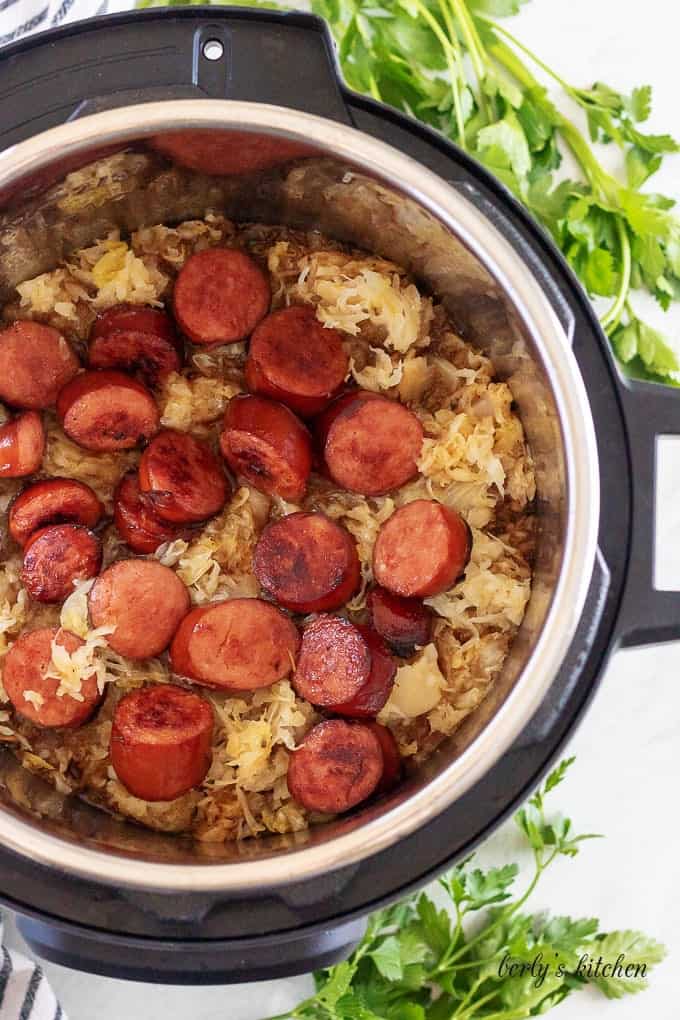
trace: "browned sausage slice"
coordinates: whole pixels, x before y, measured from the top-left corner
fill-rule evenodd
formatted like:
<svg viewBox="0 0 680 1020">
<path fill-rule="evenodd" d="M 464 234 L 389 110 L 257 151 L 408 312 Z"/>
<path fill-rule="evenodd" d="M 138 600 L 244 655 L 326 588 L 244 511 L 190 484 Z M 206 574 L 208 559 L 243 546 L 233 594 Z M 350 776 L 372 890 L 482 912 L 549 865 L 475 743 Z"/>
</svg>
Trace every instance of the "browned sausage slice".
<svg viewBox="0 0 680 1020">
<path fill-rule="evenodd" d="M 59 680 L 45 678 L 51 659 L 51 644 L 54 639 L 71 654 L 85 643 L 78 637 L 69 631 L 54 627 L 23 633 L 8 652 L 4 662 L 3 683 L 8 696 L 17 712 L 32 722 L 43 727 L 76 727 L 86 722 L 102 699 L 94 674 L 82 680 L 79 693 L 82 701 L 64 693 L 58 696 Z M 35 692 L 39 697 L 31 700 L 25 699 L 25 693 Z"/>
<path fill-rule="evenodd" d="M 21 577 L 22 583 L 33 599 L 46 603 L 63 602 L 74 590 L 74 582 L 86 580 L 97 575 L 101 566 L 102 552 L 100 539 L 84 526 L 71 524 L 49 525 L 34 533 L 25 546 Z"/>
<path fill-rule="evenodd" d="M 119 304 L 99 314 L 91 329 L 90 336 L 91 341 L 97 339 L 115 331 L 131 331 L 151 334 L 166 339 L 176 346 L 179 342 L 173 322 L 165 312 L 154 308 L 127 304 Z"/>
<path fill-rule="evenodd" d="M 298 512 L 271 523 L 264 529 L 257 543 L 253 559 L 253 569 L 262 588 L 284 607 L 296 612 L 319 612 L 338 608 L 346 603 L 358 589 L 360 584 L 360 567 L 355 542 L 346 530 L 323 514 L 316 512 Z"/>
<path fill-rule="evenodd" d="M 133 551 L 142 554 L 151 554 L 162 544 L 172 541 L 181 536 L 182 532 L 180 528 L 162 520 L 153 511 L 150 500 L 140 492 L 137 472 L 129 472 L 121 479 L 114 493 L 114 522 L 121 537 Z"/>
<path fill-rule="evenodd" d="M 114 371 L 93 371 L 83 373 L 62 389 L 57 402 L 57 413 L 67 435 L 82 447 L 99 452 L 129 449 L 154 435 L 159 428 L 159 411 L 153 396 L 141 383 L 120 372 Z"/>
<path fill-rule="evenodd" d="M 37 471 L 42 463 L 46 443 L 45 430 L 40 415 L 34 411 L 27 411 L 20 414 L 13 420 L 0 427 L 0 478 L 13 478 L 24 477 Z"/>
<path fill-rule="evenodd" d="M 151 385 L 157 385 L 172 373 L 180 370 L 182 362 L 177 344 L 161 336 L 148 332 L 129 330 L 111 331 L 92 340 L 88 350 L 88 359 L 90 367 L 96 369 L 124 369 L 131 372 L 138 372 Z"/>
<path fill-rule="evenodd" d="M 464 520 L 454 511 L 433 500 L 416 500 L 398 509 L 381 527 L 374 547 L 373 570 L 376 581 L 390 591 L 402 596 L 423 598 L 441 593 L 450 588 L 463 572 L 469 560 L 471 550 L 470 529 Z"/>
<path fill-rule="evenodd" d="M 120 781 L 135 796 L 147 801 L 167 801 L 175 799 L 201 783 L 210 767 L 214 718 L 213 709 L 205 699 L 176 685 L 158 684 L 134 691 L 123 698 L 116 707 L 113 719 L 110 747 L 111 762 Z"/>
<path fill-rule="evenodd" d="M 16 322 L 0 332 L 0 398 L 15 407 L 34 409 L 46 408 L 54 404 L 60 391 L 76 374 L 80 367 L 77 357 L 65 339 L 57 330 L 33 321 L 25 320 Z"/>
<path fill-rule="evenodd" d="M 296 669 L 292 683 L 298 694 L 316 706 L 331 708 L 353 698 L 367 682 L 371 671 L 371 655 L 369 646 L 357 627 L 344 618 L 332 616 L 320 616 L 304 630 Z"/>
<path fill-rule="evenodd" d="M 159 517 L 172 523 L 188 523 L 202 521 L 218 513 L 224 505 L 231 489 L 220 462 L 207 444 L 187 434 L 173 430 L 163 430 L 149 445 L 142 455 L 139 468 L 139 478 L 140 490 L 148 495 L 155 511 Z"/>
<path fill-rule="evenodd" d="M 317 319 L 313 308 L 306 306 L 294 306 L 271 313 L 257 328 L 251 339 L 246 368 L 246 382 L 251 390 L 280 401 L 304 416 L 314 415 L 326 407 L 343 384 L 349 365 L 340 334 L 334 329 L 324 327 Z"/>
<path fill-rule="evenodd" d="M 391 731 L 386 727 L 374 722 L 367 722 L 366 724 L 379 740 L 383 755 L 383 775 L 375 792 L 379 794 L 387 792 L 398 784 L 401 774 L 401 758 L 397 743 Z"/>
<path fill-rule="evenodd" d="M 103 507 L 93 490 L 84 483 L 68 478 L 55 478 L 35 483 L 29 486 L 19 494 L 10 506 L 8 521 L 9 534 L 19 545 L 24 546 L 33 533 L 49 524 L 60 523 L 75 523 L 91 528 L 95 527 L 103 513 Z"/>
<path fill-rule="evenodd" d="M 227 409 L 220 441 L 222 453 L 232 470 L 262 492 L 279 495 L 283 499 L 298 502 L 303 498 L 312 462 L 311 438 L 307 429 L 291 411 L 282 404 L 256 396 L 244 395 L 231 400 Z"/>
<path fill-rule="evenodd" d="M 271 294 L 268 278 L 253 259 L 243 252 L 235 249 L 215 248 L 196 253 L 189 258 L 177 277 L 173 297 L 175 317 L 181 329 L 195 344 L 233 343 L 246 338 L 269 310 Z"/>
<path fill-rule="evenodd" d="M 370 673 L 364 684 L 347 700 L 335 705 L 333 711 L 337 714 L 354 718 L 374 718 L 386 704 L 392 690 L 396 673 L 396 663 L 382 639 L 372 628 L 362 625 L 357 625 L 357 630 L 365 642 L 370 654 Z"/>
<path fill-rule="evenodd" d="M 252 174 L 281 164 L 293 159 L 311 155 L 316 151 L 305 144 L 261 134 L 240 131 L 191 130 L 179 132 L 173 132 L 155 136 L 151 141 L 152 146 L 181 166 L 212 175 L 231 175 Z"/>
<path fill-rule="evenodd" d="M 309 732 L 302 743 L 291 755 L 287 777 L 288 787 L 295 800 L 308 810 L 336 814 L 347 811 L 366 799 L 374 792 L 380 781 L 383 771 L 383 754 L 379 740 L 367 725 L 334 719 L 321 722 Z"/>
<path fill-rule="evenodd" d="M 365 495 L 379 495 L 401 487 L 418 473 L 417 463 L 424 435 L 420 421 L 414 413 L 396 401 L 376 395 L 368 397 L 360 392 L 352 398 L 342 398 L 338 414 L 330 421 L 326 420 L 324 428 L 326 432 L 323 454 L 328 471 L 333 480 L 343 487 Z"/>
<path fill-rule="evenodd" d="M 253 690 L 270 685 L 288 675 L 294 667 L 300 641 L 298 632 L 291 620 L 275 607 L 258 599 L 234 599 L 193 609 L 181 623 L 171 646 L 171 659 L 173 671 L 205 685 L 230 690 Z"/>
<path fill-rule="evenodd" d="M 95 582 L 88 596 L 90 618 L 94 628 L 114 626 L 115 630 L 107 638 L 108 644 L 119 654 L 132 659 L 140 659 L 157 656 L 168 647 L 181 621 L 190 610 L 190 600 L 186 587 L 171 569 L 153 560 L 132 559 L 119 561 L 108 567 Z"/>
<path fill-rule="evenodd" d="M 367 596 L 367 605 L 374 628 L 399 655 L 407 656 L 412 654 L 416 646 L 425 646 L 431 640 L 432 624 L 432 611 L 418 599 L 400 597 L 380 587 L 374 587 Z"/>
</svg>

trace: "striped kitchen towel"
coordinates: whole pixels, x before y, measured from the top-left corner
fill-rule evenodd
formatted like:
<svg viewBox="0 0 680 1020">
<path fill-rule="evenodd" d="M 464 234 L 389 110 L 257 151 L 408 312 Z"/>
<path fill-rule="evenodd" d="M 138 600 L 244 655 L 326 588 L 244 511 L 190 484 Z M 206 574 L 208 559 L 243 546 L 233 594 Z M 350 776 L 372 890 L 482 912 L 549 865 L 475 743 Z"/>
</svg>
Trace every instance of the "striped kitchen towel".
<svg viewBox="0 0 680 1020">
<path fill-rule="evenodd" d="M 13 42 L 27 34 L 63 24 L 68 21 L 72 21 L 107 13 L 108 0 L 0 0 L 0 46 Z"/>
<path fill-rule="evenodd" d="M 24 956 L 2 945 L 0 952 L 0 1020 L 67 1020 L 44 975 L 41 967 Z M 0 918 L 0 941 L 2 938 L 2 922 Z"/>
</svg>

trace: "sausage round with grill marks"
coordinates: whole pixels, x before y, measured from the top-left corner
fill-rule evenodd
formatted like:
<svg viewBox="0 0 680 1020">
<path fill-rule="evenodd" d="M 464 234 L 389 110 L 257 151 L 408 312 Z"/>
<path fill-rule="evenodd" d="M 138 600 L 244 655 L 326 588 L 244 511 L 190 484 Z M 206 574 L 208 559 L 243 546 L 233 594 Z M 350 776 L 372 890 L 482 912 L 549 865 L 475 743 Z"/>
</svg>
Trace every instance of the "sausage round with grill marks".
<svg viewBox="0 0 680 1020">
<path fill-rule="evenodd" d="M 286 500 L 299 503 L 304 494 L 312 463 L 311 438 L 306 428 L 284 404 L 251 395 L 233 397 L 228 406 L 220 439 L 222 453 L 232 470 L 256 488 L 268 494 L 275 494 Z"/>
<path fill-rule="evenodd" d="M 79 370 L 79 361 L 68 343 L 58 331 L 48 326 L 29 320 L 21 320 L 0 331 L 0 398 L 14 407 L 37 410 L 53 405 L 63 387 L 70 382 Z"/>
<path fill-rule="evenodd" d="M 388 643 L 398 655 L 407 656 L 412 654 L 416 646 L 421 647 L 429 643 L 431 639 L 433 616 L 431 610 L 418 599 L 406 598 L 394 594 L 381 587 L 374 587 L 368 592 L 367 605 L 373 627 Z"/>
<path fill-rule="evenodd" d="M 360 584 L 360 565 L 354 540 L 346 530 L 326 516 L 317 512 L 296 512 L 269 524 L 263 531 L 256 546 L 253 559 L 253 570 L 262 588 L 281 605 L 293 611 L 302 613 L 319 612 L 338 608 L 346 603 L 358 589 Z"/>
<path fill-rule="evenodd" d="M 196 344 L 220 344 L 236 342 L 246 338 L 269 310 L 271 294 L 268 278 L 250 256 L 236 249 L 214 248 L 195 253 L 186 261 L 175 282 L 173 301 L 175 317 L 182 331 Z"/>
<path fill-rule="evenodd" d="M 371 671 L 371 657 L 370 648 L 358 628 L 345 618 L 325 615 L 317 618 L 304 630 L 296 669 L 292 682 L 297 693 L 315 706 L 334 709 L 335 705 L 348 701 L 358 694 L 367 681 Z"/>
<path fill-rule="evenodd" d="M 64 478 L 53 478 L 32 484 L 22 491 L 11 504 L 8 517 L 8 529 L 11 536 L 19 545 L 24 546 L 33 533 L 49 524 L 62 523 L 75 523 L 90 528 L 95 527 L 104 512 L 104 508 L 93 490 L 87 485 L 74 479 Z"/>
<path fill-rule="evenodd" d="M 298 630 L 290 619 L 273 605 L 258 599 L 236 598 L 194 609 L 183 619 L 172 642 L 170 653 L 173 671 L 198 683 L 227 690 L 253 690 L 270 685 L 288 675 L 294 668 L 300 641 Z"/>
<path fill-rule="evenodd" d="M 83 372 L 61 390 L 57 402 L 57 414 L 67 435 L 80 446 L 98 452 L 129 449 L 150 438 L 159 430 L 159 410 L 152 395 L 145 386 L 121 372 L 109 370 Z"/>
<path fill-rule="evenodd" d="M 383 773 L 383 753 L 378 738 L 368 725 L 336 719 L 321 722 L 309 732 L 299 747 L 291 754 L 287 777 L 288 787 L 294 799 L 308 810 L 334 814 L 346 812 L 368 798 L 377 788 Z"/>
<path fill-rule="evenodd" d="M 39 469 L 44 455 L 46 439 L 44 427 L 40 415 L 34 411 L 27 411 L 20 414 L 13 420 L 0 427 L 0 478 L 15 478 L 28 476 Z"/>
<path fill-rule="evenodd" d="M 116 707 L 113 718 L 110 745 L 111 762 L 120 782 L 135 796 L 146 801 L 170 801 L 182 795 L 201 783 L 210 767 L 214 716 L 212 706 L 199 695 L 173 684 L 157 684 L 134 691 L 122 698 Z"/>
<path fill-rule="evenodd" d="M 162 338 L 176 345 L 180 343 L 172 320 L 165 312 L 154 308 L 127 304 L 120 304 L 106 310 L 98 315 L 90 332 L 90 341 L 95 340 L 117 331 L 130 331 L 151 334 Z"/>
<path fill-rule="evenodd" d="M 25 546 L 21 578 L 23 585 L 34 600 L 46 603 L 56 603 L 64 601 L 74 590 L 74 582 L 87 580 L 97 575 L 101 566 L 102 554 L 101 542 L 95 534 L 81 525 L 69 524 L 48 525 L 32 535 Z"/>
<path fill-rule="evenodd" d="M 190 599 L 185 585 L 171 569 L 154 560 L 129 559 L 113 563 L 97 578 L 88 596 L 89 615 L 94 627 L 115 627 L 114 631 L 107 637 L 108 644 L 119 654 L 132 659 L 142 659 L 159 655 L 168 647 L 181 621 L 190 610 Z"/>
<path fill-rule="evenodd" d="M 418 473 L 417 463 L 424 435 L 420 421 L 414 413 L 398 402 L 375 394 L 360 392 L 340 397 L 337 408 L 332 406 L 323 418 L 320 429 L 323 437 L 323 457 L 329 474 L 335 482 L 345 488 L 369 496 L 381 495 L 404 485 Z"/>
<path fill-rule="evenodd" d="M 293 159 L 311 155 L 315 151 L 305 144 L 255 133 L 234 131 L 225 132 L 191 130 L 180 132 L 172 132 L 156 136 L 150 141 L 153 147 L 180 165 L 204 173 L 214 175 L 231 175 L 252 174 L 281 164 Z"/>
<path fill-rule="evenodd" d="M 139 467 L 139 484 L 141 492 L 147 495 L 156 514 L 163 520 L 177 524 L 199 522 L 217 514 L 223 507 L 231 491 L 231 487 L 220 462 L 207 444 L 185 433 L 173 430 L 163 430 L 151 442 L 142 455 Z"/>
<path fill-rule="evenodd" d="M 121 329 L 112 331 L 91 340 L 88 350 L 88 359 L 90 367 L 94 369 L 121 369 L 132 372 L 138 372 L 149 385 L 156 386 L 174 372 L 178 372 L 181 368 L 182 361 L 177 344 L 157 334 L 129 329 Z"/>
<path fill-rule="evenodd" d="M 400 596 L 426 598 L 448 590 L 462 574 L 469 560 L 471 549 L 471 534 L 467 523 L 454 511 L 433 500 L 420 499 L 404 505 L 383 523 L 376 539 L 373 557 L 373 573 L 378 584 Z"/>
<path fill-rule="evenodd" d="M 252 335 L 246 365 L 246 381 L 250 390 L 282 402 L 303 416 L 314 415 L 325 408 L 341 387 L 347 374 L 349 363 L 340 335 L 335 329 L 323 327 L 316 317 L 314 310 L 307 306 L 292 306 L 272 313 L 263 320 Z"/>
<path fill-rule="evenodd" d="M 3 684 L 10 700 L 18 713 L 36 725 L 48 728 L 57 727 L 77 727 L 88 720 L 102 699 L 94 673 L 82 679 L 79 693 L 82 700 L 77 699 L 66 693 L 58 694 L 60 680 L 45 677 L 50 665 L 53 640 L 71 654 L 85 643 L 77 636 L 69 631 L 56 627 L 50 627 L 22 634 L 11 647 L 4 661 Z"/>
<path fill-rule="evenodd" d="M 369 650 L 371 667 L 367 680 L 351 698 L 334 706 L 333 711 L 337 714 L 353 718 L 364 719 L 374 718 L 386 704 L 392 690 L 396 673 L 396 664 L 382 638 L 371 628 L 364 625 L 357 625 L 356 628 Z"/>
<path fill-rule="evenodd" d="M 155 514 L 150 499 L 140 492 L 138 477 L 136 472 L 128 472 L 120 481 L 114 493 L 114 522 L 121 537 L 132 550 L 140 554 L 151 554 L 162 544 L 173 541 L 181 536 L 183 529 L 164 521 Z"/>
</svg>

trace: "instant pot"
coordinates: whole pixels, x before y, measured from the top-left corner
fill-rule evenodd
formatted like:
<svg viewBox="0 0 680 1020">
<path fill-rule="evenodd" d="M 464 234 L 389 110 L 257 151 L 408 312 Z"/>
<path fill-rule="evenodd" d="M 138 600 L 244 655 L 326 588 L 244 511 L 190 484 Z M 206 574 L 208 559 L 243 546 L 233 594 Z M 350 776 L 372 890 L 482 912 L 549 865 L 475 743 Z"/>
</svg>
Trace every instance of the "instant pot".
<svg viewBox="0 0 680 1020">
<path fill-rule="evenodd" d="M 532 598 L 502 675 L 491 694 L 425 766 L 389 796 L 311 832 L 215 846 L 149 832 L 58 793 L 20 767 L 6 750 L 0 758 L 0 899 L 19 915 L 19 928 L 39 956 L 91 972 L 139 980 L 185 983 L 238 982 L 300 973 L 341 960 L 361 936 L 367 913 L 423 884 L 468 853 L 523 801 L 570 736 L 614 648 L 680 637 L 680 595 L 653 587 L 655 448 L 658 435 L 680 432 L 680 396 L 675 390 L 621 378 L 586 296 L 553 244 L 498 181 L 441 136 L 390 108 L 347 90 L 339 76 L 330 35 L 312 16 L 240 9 L 188 7 L 106 17 L 37 36 L 0 52 L 0 303 L 9 299 L 16 284 L 52 267 L 71 251 L 119 229 L 202 216 L 209 207 L 233 217 L 316 229 L 398 261 L 443 299 L 461 334 L 488 352 L 513 393 L 536 464 L 538 539 Z M 205 166 L 171 165 L 157 140 L 170 132 L 199 130 L 222 141 L 233 131 L 257 135 L 276 157 L 262 170 L 234 176 Z M 110 153 L 118 153 L 99 178 L 81 167 Z M 290 141 L 309 145 L 309 154 L 289 161 Z"/>
</svg>

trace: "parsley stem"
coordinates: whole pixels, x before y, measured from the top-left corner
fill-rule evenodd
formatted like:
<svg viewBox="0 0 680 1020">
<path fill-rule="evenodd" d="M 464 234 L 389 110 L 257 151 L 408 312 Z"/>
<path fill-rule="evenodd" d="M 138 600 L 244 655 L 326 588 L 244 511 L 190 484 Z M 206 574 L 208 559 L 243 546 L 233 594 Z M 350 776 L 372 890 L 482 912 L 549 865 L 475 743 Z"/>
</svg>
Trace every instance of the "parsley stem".
<svg viewBox="0 0 680 1020">
<path fill-rule="evenodd" d="M 631 246 L 628 231 L 621 216 L 617 216 L 616 222 L 622 261 L 622 270 L 619 291 L 613 304 L 600 320 L 601 326 L 608 334 L 617 327 L 625 307 L 630 289 L 632 266 Z"/>
<path fill-rule="evenodd" d="M 480 15 L 493 29 L 497 33 L 503 36 L 527 56 L 548 75 L 559 84 L 564 91 L 579 102 L 575 89 L 571 86 L 556 72 L 551 68 L 504 27 L 481 15 Z"/>
<path fill-rule="evenodd" d="M 437 21 L 421 0 L 415 0 L 415 5 L 439 41 L 446 56 L 449 71 L 459 137 L 458 141 L 461 148 L 466 150 L 465 125 L 460 95 L 459 74 L 459 68 L 462 76 L 462 61 L 453 44 L 448 38 Z"/>
<path fill-rule="evenodd" d="M 498 996 L 498 990 L 496 987 L 494 990 L 477 1000 L 472 1002 L 463 1010 L 461 1010 L 462 1005 L 466 1003 L 469 997 L 469 992 L 459 1005 L 451 1016 L 451 1020 L 474 1020 L 480 1007 L 487 1002 Z M 484 979 L 474 983 L 471 990 L 476 990 L 482 984 Z"/>
<path fill-rule="evenodd" d="M 485 96 L 483 83 L 486 72 L 484 61 L 480 47 L 477 43 L 473 29 L 469 22 L 466 3 L 459 0 L 449 0 L 449 4 L 460 25 L 464 40 L 468 50 L 478 85 L 478 101 L 485 119 L 489 121 L 489 111 Z M 450 33 L 455 36 L 455 26 L 451 26 Z"/>
</svg>

